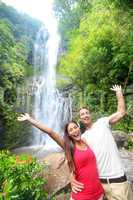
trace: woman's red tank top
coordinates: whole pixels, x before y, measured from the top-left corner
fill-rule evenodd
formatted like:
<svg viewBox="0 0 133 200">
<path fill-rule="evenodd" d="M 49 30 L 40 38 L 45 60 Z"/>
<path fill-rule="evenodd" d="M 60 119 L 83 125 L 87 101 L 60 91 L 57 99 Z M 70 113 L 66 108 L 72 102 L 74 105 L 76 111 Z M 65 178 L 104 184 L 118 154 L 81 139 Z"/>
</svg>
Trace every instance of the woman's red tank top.
<svg viewBox="0 0 133 200">
<path fill-rule="evenodd" d="M 74 161 L 76 169 L 76 180 L 84 184 L 84 189 L 80 192 L 76 193 L 72 192 L 71 194 L 73 199 L 76 200 L 97 200 L 101 197 L 104 192 L 102 185 L 100 182 L 100 181 L 96 164 L 96 159 L 94 154 L 90 147 L 87 147 L 87 150 L 80 150 L 76 148 L 75 147 L 74 156 Z"/>
</svg>

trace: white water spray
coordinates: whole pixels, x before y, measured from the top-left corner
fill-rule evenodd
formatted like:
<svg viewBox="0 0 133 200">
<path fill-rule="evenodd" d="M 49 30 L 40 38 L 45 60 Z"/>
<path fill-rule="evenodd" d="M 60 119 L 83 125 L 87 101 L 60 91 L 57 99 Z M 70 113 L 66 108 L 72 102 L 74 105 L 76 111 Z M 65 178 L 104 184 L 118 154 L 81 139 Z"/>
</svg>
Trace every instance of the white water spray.
<svg viewBox="0 0 133 200">
<path fill-rule="evenodd" d="M 33 81 L 35 91 L 34 106 L 33 113 L 36 119 L 42 122 L 46 125 L 51 128 L 55 131 L 61 134 L 63 131 L 64 126 L 66 122 L 71 119 L 71 115 L 70 98 L 64 98 L 60 92 L 56 88 L 56 69 L 57 59 L 59 47 L 59 42 L 60 40 L 57 29 L 57 22 L 54 17 L 51 9 L 48 16 L 46 20 L 45 26 L 48 30 L 48 34 L 44 27 L 41 28 L 38 33 L 34 47 L 34 63 L 35 75 Z M 33 140 L 32 145 L 45 145 L 45 149 L 52 149 L 57 147 L 56 143 L 45 134 L 40 133 L 39 129 L 33 129 Z M 48 36 L 48 41 L 47 39 Z"/>
</svg>

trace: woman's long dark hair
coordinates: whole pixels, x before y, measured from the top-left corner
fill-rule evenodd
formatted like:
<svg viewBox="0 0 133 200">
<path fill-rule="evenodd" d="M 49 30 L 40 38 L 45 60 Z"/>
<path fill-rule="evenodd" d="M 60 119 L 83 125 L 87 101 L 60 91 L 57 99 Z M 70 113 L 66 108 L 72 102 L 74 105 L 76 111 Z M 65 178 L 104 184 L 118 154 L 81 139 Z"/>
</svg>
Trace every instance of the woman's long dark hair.
<svg viewBox="0 0 133 200">
<path fill-rule="evenodd" d="M 75 175 L 75 166 L 73 157 L 74 151 L 74 144 L 72 138 L 69 136 L 68 131 L 68 127 L 70 123 L 73 123 L 77 125 L 78 126 L 77 122 L 73 121 L 70 121 L 70 122 L 66 124 L 64 131 L 64 137 L 65 147 L 64 151 L 65 149 L 65 153 L 68 163 L 68 165 L 71 173 L 72 171 Z"/>
</svg>

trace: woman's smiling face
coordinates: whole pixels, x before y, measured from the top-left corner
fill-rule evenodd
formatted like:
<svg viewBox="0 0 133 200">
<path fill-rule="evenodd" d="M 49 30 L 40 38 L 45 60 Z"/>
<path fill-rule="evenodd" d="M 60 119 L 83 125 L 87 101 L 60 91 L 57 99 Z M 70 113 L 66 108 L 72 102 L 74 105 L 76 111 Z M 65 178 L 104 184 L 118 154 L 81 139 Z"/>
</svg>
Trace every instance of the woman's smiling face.
<svg viewBox="0 0 133 200">
<path fill-rule="evenodd" d="M 78 141 L 81 140 L 80 128 L 79 127 L 76 123 L 72 122 L 70 122 L 67 128 L 68 132 L 68 134 L 74 141 Z"/>
</svg>

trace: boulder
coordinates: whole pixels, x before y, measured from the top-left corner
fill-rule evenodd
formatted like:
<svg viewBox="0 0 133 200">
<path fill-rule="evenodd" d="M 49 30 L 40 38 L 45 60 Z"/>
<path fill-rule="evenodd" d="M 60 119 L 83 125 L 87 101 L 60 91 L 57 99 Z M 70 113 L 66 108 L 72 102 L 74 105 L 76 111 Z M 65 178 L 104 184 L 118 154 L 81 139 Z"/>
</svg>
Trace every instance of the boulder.
<svg viewBox="0 0 133 200">
<path fill-rule="evenodd" d="M 69 185 L 70 181 L 69 177 L 70 177 L 69 169 L 67 165 L 67 163 L 64 159 L 65 157 L 63 152 L 54 152 L 56 153 L 51 153 L 46 156 L 43 161 L 45 163 L 46 167 L 46 168 L 43 173 L 44 176 L 47 180 L 47 186 L 46 184 L 45 189 L 51 196 L 51 194 L 55 194 L 56 192 L 61 190 Z"/>
<path fill-rule="evenodd" d="M 132 182 L 133 184 L 133 151 L 125 150 L 126 149 L 121 149 L 120 151 L 119 149 L 121 160 L 122 158 L 122 162 L 125 168 L 125 170 L 128 180 Z"/>
<path fill-rule="evenodd" d="M 128 134 L 122 131 L 118 130 L 117 131 L 113 131 L 113 135 L 117 144 L 118 148 L 121 148 L 125 146 L 127 141 L 128 141 Z"/>
</svg>

